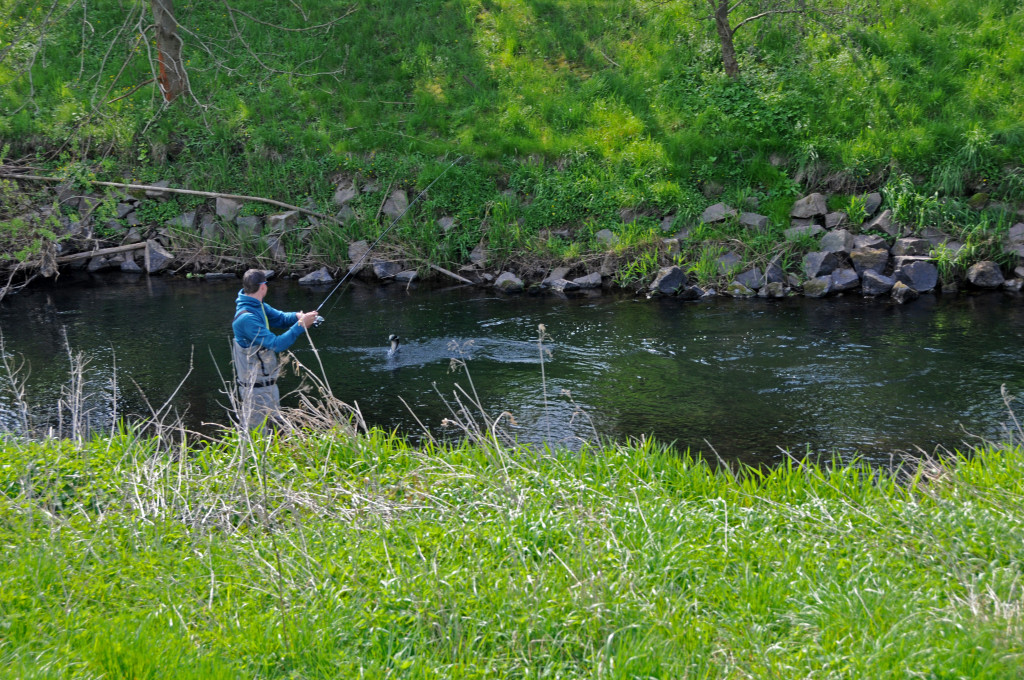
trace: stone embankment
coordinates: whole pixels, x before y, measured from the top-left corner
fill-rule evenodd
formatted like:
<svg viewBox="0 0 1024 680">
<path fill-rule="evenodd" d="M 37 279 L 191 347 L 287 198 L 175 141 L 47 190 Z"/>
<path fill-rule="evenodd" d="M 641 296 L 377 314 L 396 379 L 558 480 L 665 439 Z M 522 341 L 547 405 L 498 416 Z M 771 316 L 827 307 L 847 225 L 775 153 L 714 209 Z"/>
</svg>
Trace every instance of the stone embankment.
<svg viewBox="0 0 1024 680">
<path fill-rule="evenodd" d="M 319 214 L 311 204 L 266 216 L 246 214 L 244 200 L 211 194 L 202 206 L 165 220 L 162 224 L 145 223 L 138 216 L 145 201 L 164 202 L 174 192 L 199 193 L 173 189 L 164 182 L 105 195 L 77 192 L 64 183 L 55 189 L 56 200 L 19 216 L 27 225 L 55 224 L 62 237 L 46 248 L 37 269 L 42 276 L 54 276 L 62 265 L 97 272 L 111 269 L 151 274 L 185 269 L 211 277 L 232 276 L 250 266 L 271 266 L 297 278 L 303 285 L 330 285 L 346 273 L 369 280 L 411 283 L 421 272 L 438 273 L 466 283 L 491 286 L 504 293 L 551 291 L 557 293 L 613 287 L 616 258 L 608 255 L 598 267 L 588 264 L 518 272 L 489 269 L 486 245 L 481 243 L 457 273 L 433 264 L 417 267 L 399 258 L 386 256 L 365 241 L 349 243 L 345 266 L 328 265 L 312 256 L 289 268 L 283 240 L 290 233 L 307 245 L 324 220 L 340 224 L 365 217 L 351 207 L 354 198 L 380 187 L 353 179 L 342 179 L 334 190 L 334 216 Z M 867 218 L 854 225 L 847 214 L 827 210 L 827 197 L 815 192 L 794 203 L 790 226 L 783 234 L 787 241 L 816 239 L 816 249 L 805 254 L 799 271 L 784 271 L 782 255 L 761 266 L 747 265 L 737 253 L 726 252 L 717 259 L 719 289 L 692 281 L 685 265 L 663 267 L 648 288 L 649 294 L 694 299 L 716 294 L 743 297 L 775 298 L 798 294 L 814 297 L 853 293 L 869 296 L 888 296 L 900 303 L 933 291 L 953 292 L 960 286 L 1019 292 L 1024 284 L 1024 222 L 1013 225 L 1002 246 L 1016 261 L 1010 272 L 991 261 L 973 262 L 959 281 L 939 268 L 950 262 L 964 245 L 935 228 L 907 234 L 876 192 L 862 197 Z M 719 203 L 706 209 L 700 219 L 707 225 L 730 220 L 755 233 L 768 229 L 768 217 Z M 406 191 L 396 190 L 381 204 L 376 216 L 394 220 L 404 214 L 410 204 Z M 260 244 L 260 255 L 243 259 L 229 255 L 232 238 Z M 688 228 L 663 241 L 663 253 L 675 256 L 692 229 Z M 454 218 L 442 217 L 437 222 L 445 231 L 456 226 Z M 597 240 L 613 244 L 617 236 L 603 229 Z M 220 244 L 213 256 L 204 252 L 207 244 Z"/>
<path fill-rule="evenodd" d="M 792 225 L 784 232 L 787 240 L 817 238 L 817 250 L 805 253 L 800 273 L 784 272 L 780 255 L 763 268 L 756 266 L 745 267 L 738 254 L 726 253 L 718 258 L 719 274 L 729 280 L 722 293 L 736 297 L 778 298 L 797 293 L 816 298 L 845 293 L 858 293 L 867 297 L 889 296 L 900 304 L 932 291 L 956 292 L 962 284 L 974 289 L 1003 290 L 1019 293 L 1024 284 L 1024 222 L 1010 228 L 1002 248 L 1016 260 L 1013 272 L 1004 272 L 998 263 L 988 260 L 971 263 L 962 281 L 951 277 L 941 281 L 939 265 L 943 258 L 948 262 L 957 256 L 964 245 L 936 228 L 927 228 L 916 234 L 908 233 L 894 221 L 891 209 L 880 212 L 882 197 L 877 193 L 864 196 L 866 219 L 855 226 L 844 212 L 828 212 L 826 196 L 815 192 L 796 202 L 791 213 Z M 697 299 L 716 292 L 693 284 L 682 267 L 673 266 L 661 269 L 649 289 L 652 294 Z M 702 219 L 707 224 L 733 219 L 750 229 L 765 229 L 768 217 L 737 210 L 720 202 L 704 211 Z M 678 246 L 675 239 L 668 239 L 670 247 Z"/>
</svg>

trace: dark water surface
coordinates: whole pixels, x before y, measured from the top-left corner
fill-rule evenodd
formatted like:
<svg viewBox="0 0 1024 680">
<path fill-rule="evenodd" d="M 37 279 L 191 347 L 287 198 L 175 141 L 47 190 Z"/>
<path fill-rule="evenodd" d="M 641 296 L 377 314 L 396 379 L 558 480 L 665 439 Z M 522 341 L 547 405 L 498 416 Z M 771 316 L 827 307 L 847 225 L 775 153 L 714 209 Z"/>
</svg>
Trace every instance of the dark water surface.
<svg viewBox="0 0 1024 680">
<path fill-rule="evenodd" d="M 466 373 L 449 371 L 452 357 L 464 358 L 484 406 L 492 413 L 511 412 L 520 440 L 568 442 L 598 434 L 621 440 L 646 434 L 696 450 L 716 450 L 723 458 L 765 463 L 781 459 L 780 449 L 888 461 L 892 453 L 976 443 L 975 435 L 999 439 L 1009 418 L 999 392 L 1004 382 L 1013 394 L 1024 390 L 1024 301 L 999 294 L 924 298 L 905 306 L 853 297 L 824 300 L 793 298 L 780 301 L 713 299 L 697 303 L 603 295 L 570 298 L 502 297 L 475 289 L 356 285 L 339 291 L 325 307 L 326 324 L 311 332 L 335 395 L 359 405 L 368 423 L 416 435 L 422 431 L 400 398 L 434 431 L 448 412 L 435 387 L 450 400 L 455 384 L 470 388 Z M 55 404 L 69 379 L 64 334 L 73 351 L 89 355 L 93 412 L 101 419 L 112 412 L 144 414 L 165 402 L 193 366 L 173 403 L 192 428 L 210 430 L 209 423 L 228 423 L 218 369 L 229 376 L 229 327 L 240 282 L 120 276 L 84 277 L 10 296 L 0 304 L 0 325 L 7 354 L 22 355 L 31 365 L 30 399 L 41 408 Z M 272 281 L 267 302 L 284 311 L 315 309 L 328 289 L 305 289 L 288 281 Z M 305 338 L 292 347 L 301 362 L 314 368 L 318 364 Z M 386 358 L 388 333 L 397 333 L 405 340 L 396 360 Z M 540 323 L 551 338 L 544 343 L 547 407 L 537 337 Z M 298 385 L 296 377 L 283 380 L 283 394 Z M 108 398 L 112 376 L 117 378 L 117 400 Z M 11 404 L 4 394 L 0 409 Z"/>
</svg>

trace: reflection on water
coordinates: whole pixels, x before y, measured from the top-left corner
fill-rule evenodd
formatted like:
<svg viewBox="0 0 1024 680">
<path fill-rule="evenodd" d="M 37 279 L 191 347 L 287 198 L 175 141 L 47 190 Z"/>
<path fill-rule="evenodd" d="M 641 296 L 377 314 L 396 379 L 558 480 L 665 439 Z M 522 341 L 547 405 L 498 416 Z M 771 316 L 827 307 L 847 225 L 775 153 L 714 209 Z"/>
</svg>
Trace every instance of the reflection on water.
<svg viewBox="0 0 1024 680">
<path fill-rule="evenodd" d="M 310 334 L 336 396 L 358 404 L 369 423 L 417 436 L 420 421 L 434 431 L 449 413 L 440 393 L 450 399 L 456 383 L 477 394 L 490 413 L 511 412 L 519 426 L 514 432 L 521 440 L 570 442 L 597 434 L 618 439 L 651 434 L 676 444 L 750 462 L 779 460 L 782 450 L 889 459 L 891 453 L 974 442 L 973 435 L 998 438 L 1008 417 L 999 393 L 1004 382 L 1013 393 L 1024 388 L 1023 305 L 1020 299 L 996 294 L 939 298 L 928 295 L 907 307 L 856 298 L 681 302 L 596 294 L 571 298 L 501 297 L 473 289 L 354 285 L 338 292 L 322 312 L 328 321 Z M 69 358 L 63 341 L 91 358 L 90 391 L 106 396 L 90 403 L 97 418 L 119 413 L 149 414 L 181 386 L 172 404 L 194 429 L 227 423 L 221 375 L 229 376 L 229 336 L 238 281 L 198 281 L 138 276 L 80 277 L 4 299 L 0 319 L 6 349 L 29 360 L 31 400 L 38 409 L 52 408 L 67 384 Z M 283 310 L 314 309 L 326 293 L 277 280 L 271 284 L 267 301 Z M 297 359 L 310 368 L 320 366 L 309 342 L 302 340 L 293 348 Z M 389 333 L 404 338 L 397 357 L 387 358 Z M 538 325 L 544 323 L 550 339 L 538 347 Z M 464 360 L 469 372 L 452 370 L 452 358 Z M 293 376 L 283 381 L 284 393 L 299 384 Z"/>
</svg>

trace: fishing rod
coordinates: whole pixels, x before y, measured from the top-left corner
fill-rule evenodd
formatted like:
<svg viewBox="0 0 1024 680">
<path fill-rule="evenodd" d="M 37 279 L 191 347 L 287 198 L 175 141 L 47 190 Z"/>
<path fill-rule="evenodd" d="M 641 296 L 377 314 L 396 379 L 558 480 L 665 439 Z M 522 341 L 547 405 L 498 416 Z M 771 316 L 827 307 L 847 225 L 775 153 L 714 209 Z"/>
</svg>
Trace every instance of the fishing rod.
<svg viewBox="0 0 1024 680">
<path fill-rule="evenodd" d="M 316 308 L 317 316 L 313 326 L 318 327 L 326 320 L 319 314 L 320 310 L 330 298 L 353 273 L 359 270 L 360 266 L 374 248 L 405 215 L 419 199 L 427 193 L 432 186 L 464 157 L 459 156 L 436 177 L 426 188 L 421 191 L 391 223 L 374 242 L 370 245 L 357 262 L 352 265 L 349 270 Z"/>
</svg>

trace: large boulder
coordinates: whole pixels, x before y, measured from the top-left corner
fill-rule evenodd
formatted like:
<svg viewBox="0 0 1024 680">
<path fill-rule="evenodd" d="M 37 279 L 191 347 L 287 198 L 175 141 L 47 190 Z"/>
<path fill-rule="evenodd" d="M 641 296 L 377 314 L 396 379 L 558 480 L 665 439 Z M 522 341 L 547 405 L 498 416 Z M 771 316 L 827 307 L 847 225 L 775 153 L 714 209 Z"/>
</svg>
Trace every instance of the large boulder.
<svg viewBox="0 0 1024 680">
<path fill-rule="evenodd" d="M 494 283 L 494 287 L 498 290 L 505 293 L 517 293 L 522 291 L 524 287 L 522 280 L 510 272 L 503 272 Z"/>
<path fill-rule="evenodd" d="M 932 247 L 931 242 L 923 238 L 907 237 L 896 239 L 892 247 L 891 252 L 892 256 L 924 256 L 928 255 Z"/>
<path fill-rule="evenodd" d="M 971 266 L 968 270 L 966 276 L 968 282 L 975 287 L 990 289 L 997 288 L 1003 285 L 1005 279 L 998 264 L 992 261 L 981 261 Z"/>
<path fill-rule="evenodd" d="M 818 251 L 807 253 L 803 259 L 803 268 L 806 276 L 812 279 L 817 277 L 830 275 L 839 265 L 839 261 L 836 255 L 831 252 Z"/>
<path fill-rule="evenodd" d="M 934 289 L 938 281 L 938 270 L 933 263 L 923 260 L 913 260 L 903 264 L 896 270 L 896 279 L 913 289 L 918 293 L 925 293 Z"/>
<path fill-rule="evenodd" d="M 705 223 L 713 223 L 720 222 L 737 215 L 737 210 L 723 203 L 717 203 L 705 209 L 702 214 L 701 220 Z"/>
<path fill-rule="evenodd" d="M 867 270 L 862 274 L 861 281 L 861 291 L 864 296 L 878 296 L 888 294 L 892 289 L 896 282 L 894 278 L 886 276 L 874 270 Z"/>
<path fill-rule="evenodd" d="M 876 217 L 866 222 L 861 228 L 865 231 L 880 231 L 891 237 L 898 237 L 900 234 L 900 228 L 894 223 L 892 211 L 887 209 Z"/>
<path fill-rule="evenodd" d="M 889 262 L 889 253 L 887 250 L 878 248 L 862 248 L 853 250 L 850 254 L 850 258 L 857 273 L 862 275 L 867 271 L 874 271 L 880 273 L 884 272 Z"/>
<path fill-rule="evenodd" d="M 897 303 L 902 304 L 916 299 L 919 297 L 919 293 L 912 287 L 901 281 L 896 281 L 893 286 L 890 293 L 891 298 Z"/>
<path fill-rule="evenodd" d="M 144 267 L 146 272 L 150 274 L 157 273 L 167 268 L 173 260 L 173 256 L 162 246 L 155 240 L 147 240 L 144 250 Z"/>
<path fill-rule="evenodd" d="M 739 283 L 755 291 L 759 290 L 764 284 L 764 275 L 759 267 L 753 267 L 737 275 L 734 280 Z"/>
<path fill-rule="evenodd" d="M 828 211 L 826 198 L 823 194 L 817 193 L 813 193 L 795 202 L 790 214 L 793 218 L 812 218 L 826 215 Z"/>
<path fill-rule="evenodd" d="M 853 248 L 853 235 L 848 231 L 844 229 L 839 229 L 828 232 L 822 236 L 820 243 L 820 250 L 825 252 L 842 253 L 849 253 Z"/>
<path fill-rule="evenodd" d="M 662 267 L 649 288 L 652 293 L 656 293 L 664 295 L 675 295 L 682 289 L 688 285 L 688 278 L 686 272 L 678 266 Z"/>
<path fill-rule="evenodd" d="M 832 279 L 831 275 L 826 275 L 813 278 L 803 283 L 803 292 L 806 297 L 817 298 L 821 298 L 826 296 L 832 291 Z"/>
<path fill-rule="evenodd" d="M 831 291 L 836 293 L 849 291 L 857 289 L 860 285 L 860 279 L 855 271 L 850 268 L 841 268 L 833 271 L 831 275 L 832 278 Z"/>
<path fill-rule="evenodd" d="M 304 285 L 327 285 L 333 283 L 334 279 L 330 274 L 326 266 L 321 268 L 302 277 L 298 281 L 299 284 Z"/>
</svg>

